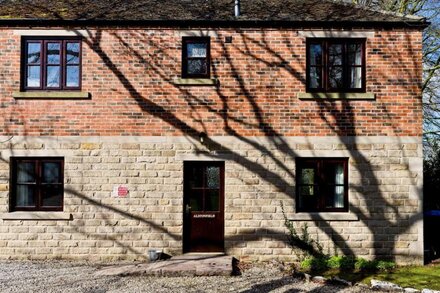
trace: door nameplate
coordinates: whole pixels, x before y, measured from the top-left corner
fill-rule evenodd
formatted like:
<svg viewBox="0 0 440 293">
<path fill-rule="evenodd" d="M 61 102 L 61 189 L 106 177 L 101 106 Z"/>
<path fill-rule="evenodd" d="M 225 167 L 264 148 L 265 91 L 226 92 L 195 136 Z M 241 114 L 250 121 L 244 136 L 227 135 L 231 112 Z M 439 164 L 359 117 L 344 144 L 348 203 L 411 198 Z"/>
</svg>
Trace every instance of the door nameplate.
<svg viewBox="0 0 440 293">
<path fill-rule="evenodd" d="M 192 218 L 215 218 L 215 214 L 196 214 L 192 216 L 194 217 Z"/>
</svg>

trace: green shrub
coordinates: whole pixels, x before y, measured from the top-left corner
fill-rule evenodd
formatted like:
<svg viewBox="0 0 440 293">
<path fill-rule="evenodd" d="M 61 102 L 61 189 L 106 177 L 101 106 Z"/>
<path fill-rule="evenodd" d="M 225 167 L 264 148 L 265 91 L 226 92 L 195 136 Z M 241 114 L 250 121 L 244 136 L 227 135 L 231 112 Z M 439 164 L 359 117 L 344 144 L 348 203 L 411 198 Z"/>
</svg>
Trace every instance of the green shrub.
<svg viewBox="0 0 440 293">
<path fill-rule="evenodd" d="M 374 270 L 375 268 L 375 262 L 373 261 L 369 261 L 363 258 L 357 258 L 355 264 L 355 269 L 362 271 Z"/>
<path fill-rule="evenodd" d="M 390 271 L 396 268 L 396 264 L 394 262 L 390 261 L 386 261 L 380 260 L 381 261 L 377 261 L 376 268 L 381 271 Z"/>
<path fill-rule="evenodd" d="M 320 271 L 325 271 L 329 268 L 328 265 L 328 259 L 325 257 L 308 257 L 304 260 L 300 263 L 300 267 L 304 270 L 317 272 L 316 271 L 322 272 Z"/>
<path fill-rule="evenodd" d="M 356 258 L 351 256 L 343 256 L 340 263 L 340 269 L 344 271 L 349 271 L 354 270 L 355 266 Z"/>
<path fill-rule="evenodd" d="M 342 256 L 333 256 L 329 258 L 327 262 L 327 266 L 332 269 L 339 269 L 341 265 L 341 262 L 343 258 Z"/>
</svg>

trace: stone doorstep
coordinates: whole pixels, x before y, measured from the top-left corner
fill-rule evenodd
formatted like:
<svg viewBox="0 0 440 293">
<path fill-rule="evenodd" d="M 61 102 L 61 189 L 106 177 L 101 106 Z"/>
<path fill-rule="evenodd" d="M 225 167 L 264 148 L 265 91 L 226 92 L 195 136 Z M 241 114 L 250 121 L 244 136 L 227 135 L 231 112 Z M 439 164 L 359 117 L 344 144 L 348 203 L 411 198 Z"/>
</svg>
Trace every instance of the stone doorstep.
<svg viewBox="0 0 440 293">
<path fill-rule="evenodd" d="M 236 271 L 234 266 L 236 262 L 234 257 L 221 254 L 185 254 L 185 255 L 173 257 L 167 260 L 147 263 L 128 265 L 117 265 L 104 268 L 95 273 L 96 276 L 122 276 L 135 275 L 158 276 L 231 276 Z"/>
</svg>

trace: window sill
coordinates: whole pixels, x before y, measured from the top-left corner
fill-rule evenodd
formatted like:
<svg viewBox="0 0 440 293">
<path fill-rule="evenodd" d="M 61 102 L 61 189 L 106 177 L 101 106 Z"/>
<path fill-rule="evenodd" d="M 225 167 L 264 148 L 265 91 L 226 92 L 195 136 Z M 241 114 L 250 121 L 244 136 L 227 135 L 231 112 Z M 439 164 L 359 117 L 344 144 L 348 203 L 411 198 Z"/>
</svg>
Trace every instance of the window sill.
<svg viewBox="0 0 440 293">
<path fill-rule="evenodd" d="M 289 218 L 290 221 L 358 221 L 359 219 L 358 215 L 351 213 L 347 213 L 324 212 L 320 213 L 297 213 L 290 217 Z"/>
<path fill-rule="evenodd" d="M 175 85 L 186 86 L 216 86 L 219 84 L 219 80 L 214 78 L 179 78 L 173 81 Z"/>
<path fill-rule="evenodd" d="M 314 100 L 318 99 L 327 100 L 374 100 L 375 98 L 375 94 L 373 93 L 333 93 L 317 92 L 315 93 L 299 93 L 298 92 L 297 97 L 302 100 L 309 100 L 314 99 Z"/>
<path fill-rule="evenodd" d="M 12 97 L 18 99 L 86 99 L 90 98 L 90 93 L 86 92 L 63 91 L 30 91 L 28 92 L 13 92 Z"/>
<path fill-rule="evenodd" d="M 5 220 L 64 220 L 69 221 L 73 219 L 72 214 L 64 212 L 52 212 L 32 211 L 20 211 L 16 212 L 4 213 L 0 214 L 0 219 Z"/>
</svg>

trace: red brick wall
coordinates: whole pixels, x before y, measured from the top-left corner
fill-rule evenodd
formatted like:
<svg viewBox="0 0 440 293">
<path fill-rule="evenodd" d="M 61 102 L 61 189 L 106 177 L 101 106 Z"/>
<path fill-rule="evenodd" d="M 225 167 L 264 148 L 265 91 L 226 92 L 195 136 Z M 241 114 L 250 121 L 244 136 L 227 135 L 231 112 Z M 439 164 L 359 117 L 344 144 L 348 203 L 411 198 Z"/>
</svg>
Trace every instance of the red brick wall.
<svg viewBox="0 0 440 293">
<path fill-rule="evenodd" d="M 305 92 L 305 38 L 297 36 L 297 30 L 220 30 L 217 37 L 211 37 L 212 68 L 211 75 L 219 79 L 220 87 L 175 86 L 173 81 L 180 77 L 181 37 L 174 29 L 141 29 L 123 30 L 105 29 L 100 32 L 92 29 L 90 37 L 83 39 L 83 91 L 91 92 L 91 100 L 42 100 L 14 99 L 11 92 L 20 90 L 20 36 L 13 34 L 12 29 L 2 29 L 0 48 L 0 115 L 1 135 L 180 135 L 197 131 L 205 131 L 210 135 L 230 135 L 237 134 L 247 136 L 276 134 L 290 136 L 377 135 L 420 136 L 422 132 L 422 115 L 420 85 L 421 81 L 421 31 L 412 30 L 377 31 L 375 37 L 367 39 L 367 92 L 376 93 L 376 101 L 306 101 L 297 99 L 297 92 Z M 233 36 L 233 43 L 224 43 L 224 36 Z"/>
</svg>

